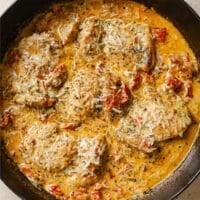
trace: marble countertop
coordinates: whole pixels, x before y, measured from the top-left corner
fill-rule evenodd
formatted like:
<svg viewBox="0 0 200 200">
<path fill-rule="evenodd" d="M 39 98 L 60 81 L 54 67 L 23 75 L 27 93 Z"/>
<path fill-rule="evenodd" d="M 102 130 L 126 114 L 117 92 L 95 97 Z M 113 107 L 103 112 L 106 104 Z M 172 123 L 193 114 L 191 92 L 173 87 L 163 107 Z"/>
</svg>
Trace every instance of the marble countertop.
<svg viewBox="0 0 200 200">
<path fill-rule="evenodd" d="M 196 200 L 200 199 L 200 175 L 182 194 L 175 200 Z M 20 198 L 18 197 L 11 191 L 9 189 L 1 180 L 0 183 L 0 199 L 5 200 L 20 200 Z M 0 0 L 0 16 L 12 3 L 16 0 Z M 187 2 L 191 5 L 196 12 L 200 15 L 200 0 L 184 0 Z"/>
</svg>

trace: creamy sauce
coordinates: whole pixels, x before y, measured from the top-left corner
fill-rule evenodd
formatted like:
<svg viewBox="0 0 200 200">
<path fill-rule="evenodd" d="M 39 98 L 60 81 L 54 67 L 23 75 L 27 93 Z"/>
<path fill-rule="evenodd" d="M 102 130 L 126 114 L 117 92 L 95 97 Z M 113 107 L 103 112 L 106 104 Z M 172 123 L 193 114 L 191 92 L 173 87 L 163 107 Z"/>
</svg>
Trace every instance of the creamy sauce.
<svg viewBox="0 0 200 200">
<path fill-rule="evenodd" d="M 193 96 L 187 105 L 194 119 L 192 124 L 184 134 L 183 138 L 177 138 L 162 142 L 161 146 L 158 151 L 148 154 L 130 147 L 116 140 L 115 130 L 119 123 L 120 116 L 110 121 L 107 116 L 101 113 L 98 117 L 88 117 L 81 126 L 75 130 L 63 130 L 64 133 L 69 134 L 76 138 L 93 137 L 97 135 L 106 137 L 108 149 L 107 161 L 102 168 L 102 171 L 95 183 L 91 185 L 79 185 L 80 179 L 72 180 L 72 177 L 63 173 L 52 173 L 34 164 L 30 164 L 32 171 L 36 174 L 42 174 L 43 181 L 35 185 L 45 188 L 50 184 L 54 184 L 58 185 L 61 191 L 57 193 L 57 198 L 64 199 L 103 199 L 108 200 L 115 199 L 122 200 L 129 199 L 149 190 L 162 181 L 174 171 L 181 163 L 187 154 L 198 135 L 197 131 L 200 119 L 200 83 L 194 79 L 192 86 L 193 88 Z M 162 57 L 162 62 L 166 64 L 170 55 L 184 52 L 188 53 L 191 60 L 197 65 L 195 56 L 185 40 L 181 34 L 172 23 L 158 14 L 152 9 L 148 9 L 142 5 L 131 1 L 113 1 L 90 0 L 86 1 L 78 1 L 71 3 L 65 3 L 69 6 L 74 5 L 76 11 L 81 19 L 91 16 L 95 16 L 103 19 L 118 18 L 126 22 L 141 23 L 145 23 L 152 27 L 166 28 L 168 33 L 165 42 L 156 42 L 155 46 L 157 54 Z M 1 112 L 11 107 L 14 113 L 13 125 L 1 130 L 1 134 L 4 140 L 6 148 L 9 154 L 16 164 L 19 166 L 24 162 L 21 152 L 21 142 L 26 134 L 27 127 L 34 122 L 39 120 L 38 118 L 44 111 L 39 109 L 16 105 L 11 93 L 3 102 L 1 108 Z M 97 61 L 88 62 L 78 58 L 75 53 L 77 48 L 75 43 L 72 43 L 64 46 L 65 56 L 60 57 L 60 62 L 65 64 L 68 75 L 67 81 L 71 81 L 78 70 L 90 67 Z M 3 88 L 11 78 L 10 75 L 13 71 L 17 72 L 17 66 L 7 67 L 4 62 L 1 67 L 2 80 L 1 83 Z M 112 65 L 110 69 L 112 73 L 121 78 L 124 82 L 129 83 L 132 78 L 123 72 L 127 70 L 123 65 L 120 69 L 118 65 Z M 48 122 L 56 122 L 61 123 L 65 121 L 65 115 L 55 111 L 52 107 L 48 111 L 53 114 L 49 117 Z M 36 17 L 30 25 L 23 30 L 16 41 L 16 45 L 20 39 L 31 34 L 33 30 L 34 25 L 40 17 Z M 156 78 L 156 83 L 158 88 L 164 81 L 165 71 Z M 142 88 L 132 92 L 134 95 L 141 92 Z"/>
</svg>

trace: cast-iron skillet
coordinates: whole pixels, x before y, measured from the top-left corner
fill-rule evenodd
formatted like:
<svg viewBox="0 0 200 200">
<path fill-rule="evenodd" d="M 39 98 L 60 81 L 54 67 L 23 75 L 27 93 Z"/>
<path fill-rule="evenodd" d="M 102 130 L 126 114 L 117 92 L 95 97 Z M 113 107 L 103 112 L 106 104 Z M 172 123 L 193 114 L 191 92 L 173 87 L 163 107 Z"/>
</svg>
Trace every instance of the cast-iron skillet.
<svg viewBox="0 0 200 200">
<path fill-rule="evenodd" d="M 144 4 L 149 7 L 152 7 L 163 16 L 169 18 L 182 33 L 183 34 L 198 58 L 200 57 L 200 19 L 190 7 L 182 0 L 136 0 Z M 200 139 L 197 139 L 191 150 L 181 165 L 165 180 L 157 186 L 145 196 L 145 199 L 158 200 L 166 200 L 173 199 L 191 183 L 198 175 L 200 171 Z M 1 45 L 0 58 L 1 60 L 10 43 L 16 36 L 20 27 L 21 27 L 35 14 L 45 8 L 50 3 L 55 2 L 52 0 L 17 0 L 4 14 L 1 18 L 0 24 L 1 32 Z M 6 185 L 21 198 L 25 200 L 51 200 L 55 199 L 45 192 L 46 191 L 36 189 L 17 169 L 16 167 L 8 157 L 1 141 L 1 178 Z"/>
</svg>

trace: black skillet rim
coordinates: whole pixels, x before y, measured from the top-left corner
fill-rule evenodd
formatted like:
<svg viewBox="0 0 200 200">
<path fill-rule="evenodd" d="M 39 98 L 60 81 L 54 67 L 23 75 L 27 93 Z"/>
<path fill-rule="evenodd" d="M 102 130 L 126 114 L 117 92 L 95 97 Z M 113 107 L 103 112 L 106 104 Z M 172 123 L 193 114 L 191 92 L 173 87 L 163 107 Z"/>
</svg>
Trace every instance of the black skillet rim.
<svg viewBox="0 0 200 200">
<path fill-rule="evenodd" d="M 11 183 L 13 181 L 8 181 L 6 176 L 2 173 L 2 169 L 0 172 L 0 177 L 5 184 L 16 194 L 22 199 L 26 200 L 30 200 L 29 197 L 34 200 L 53 199 L 52 197 L 42 190 L 40 191 L 30 184 L 23 175 L 20 174 L 16 168 L 16 167 L 8 157 L 6 154 L 1 140 L 1 170 L 2 168 L 2 161 L 6 163 L 4 167 L 11 167 L 13 168 L 8 170 L 11 171 L 9 175 L 17 176 L 17 179 L 23 183 L 20 187 L 24 188 L 25 186 L 25 191 L 17 191 L 16 186 L 15 184 Z M 200 150 L 200 139 L 198 139 L 195 143 L 191 150 L 187 155 L 185 159 L 180 165 L 167 179 L 167 180 L 174 176 L 175 176 L 176 172 L 181 170 L 181 169 L 190 156 L 196 158 L 194 159 L 199 159 L 199 162 L 197 164 L 199 167 L 199 169 L 194 172 L 191 176 L 190 178 L 185 181 L 186 183 L 181 186 L 177 191 L 173 193 L 170 199 L 174 199 L 188 187 L 196 178 L 200 173 L 200 160 L 200 156 L 194 155 L 195 154 Z M 200 25 L 200 18 L 198 15 L 185 1 L 181 0 L 177 0 L 175 1 L 179 3 L 188 10 L 190 17 L 195 18 L 199 25 Z M 10 11 L 10 10 L 14 10 L 17 3 L 21 1 L 22 3 L 22 0 L 16 0 L 4 13 L 1 17 L 1 19 L 7 15 Z M 152 191 L 144 198 L 147 199 L 151 199 L 158 198 L 158 196 L 151 195 L 155 192 L 153 188 Z M 148 8 L 149 7 L 155 7 L 155 10 L 157 10 L 157 6 L 150 3 L 148 3 L 144 1 L 146 0 L 141 0 L 140 2 L 145 4 L 147 3 Z M 200 55 L 200 45 L 199 48 L 195 53 L 197 57 L 198 59 Z M 159 188 L 159 186 L 163 184 L 161 183 L 162 184 L 158 184 L 158 189 L 158 190 L 162 191 L 162 188 Z M 188 41 L 189 37 L 186 37 L 186 39 L 189 43 L 192 41 Z M 167 200 L 165 196 L 161 199 L 165 199 Z M 5 51 L 1 49 L 1 53 Z M 164 18 L 165 17 L 169 18 L 165 14 Z M 1 29 L 1 34 L 2 32 L 2 27 L 0 27 Z M 53 0 L 49 0 L 49 4 L 51 1 Z M 185 33 L 181 31 L 183 35 Z M 178 174 L 179 177 L 182 174 Z M 191 46 L 194 44 L 190 44 Z M 29 193 L 32 192 L 33 194 Z M 160 13 L 159 10 L 158 13 Z M 163 0 L 166 1 L 168 0 Z M 12 40 L 11 38 L 10 41 Z M 192 156 L 190 155 L 193 154 Z M 173 176 L 171 175 L 174 174 Z M 39 197 L 40 199 L 37 198 Z"/>
</svg>

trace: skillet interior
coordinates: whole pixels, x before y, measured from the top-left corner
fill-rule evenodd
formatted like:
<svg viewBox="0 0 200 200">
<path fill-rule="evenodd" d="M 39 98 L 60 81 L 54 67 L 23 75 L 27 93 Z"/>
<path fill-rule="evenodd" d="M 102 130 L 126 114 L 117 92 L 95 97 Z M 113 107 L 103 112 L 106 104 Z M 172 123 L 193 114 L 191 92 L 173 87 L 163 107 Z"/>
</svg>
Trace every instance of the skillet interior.
<svg viewBox="0 0 200 200">
<path fill-rule="evenodd" d="M 200 18 L 181 0 L 159 0 L 161 1 L 153 0 L 137 0 L 137 1 L 145 4 L 146 6 L 155 8 L 160 14 L 166 17 L 176 25 L 185 37 L 191 47 L 198 58 L 200 57 L 200 42 L 199 38 L 200 32 Z M 14 39 L 17 34 L 17 30 L 33 16 L 36 12 L 40 11 L 46 7 L 50 3 L 54 0 L 31 0 L 27 1 L 23 0 L 19 0 L 1 17 L 1 60 L 9 44 Z M 173 176 L 171 176 L 162 183 L 157 186 L 146 198 L 149 199 L 164 199 L 162 200 L 173 198 L 179 191 L 185 187 L 192 178 L 197 174 L 200 167 L 200 156 L 198 152 L 200 151 L 200 140 L 198 140 L 187 157 L 182 165 L 174 172 Z M 3 145 L 1 145 L 1 177 L 4 182 L 17 194 L 23 199 L 32 200 L 40 200 L 53 199 L 46 192 L 38 190 L 29 183 L 18 171 L 6 155 Z"/>
</svg>

